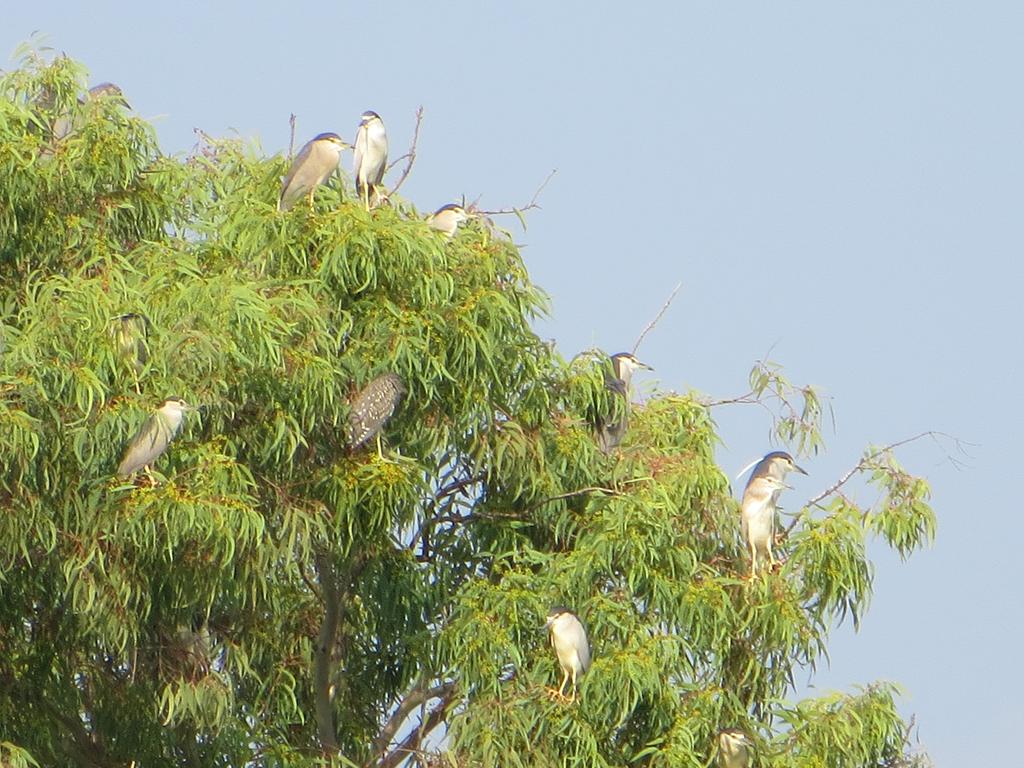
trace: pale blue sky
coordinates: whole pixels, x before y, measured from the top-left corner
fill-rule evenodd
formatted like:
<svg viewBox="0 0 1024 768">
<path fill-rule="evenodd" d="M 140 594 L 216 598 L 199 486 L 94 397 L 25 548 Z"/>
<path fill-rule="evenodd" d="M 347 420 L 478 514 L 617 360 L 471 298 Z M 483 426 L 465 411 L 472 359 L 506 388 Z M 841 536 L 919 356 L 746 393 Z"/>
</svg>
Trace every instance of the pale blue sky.
<svg viewBox="0 0 1024 768">
<path fill-rule="evenodd" d="M 831 484 L 870 443 L 888 443 L 933 428 L 975 443 L 965 469 L 955 469 L 936 445 L 922 442 L 901 453 L 909 469 L 931 478 L 940 525 L 937 544 L 903 564 L 877 546 L 876 598 L 859 634 L 841 628 L 831 647 L 832 665 L 813 680 L 822 689 L 887 678 L 905 685 L 904 712 L 917 714 L 922 739 L 940 766 L 995 764 L 1024 722 L 1021 665 L 1012 662 L 1022 641 L 1021 597 L 1015 581 L 1021 527 L 1009 487 L 1020 475 L 1013 436 L 1020 431 L 1020 311 L 1024 158 L 1024 4 L 1013 2 L 776 2 L 554 3 L 291 3 L 283 14 L 246 2 L 113 3 L 5 4 L 0 51 L 8 54 L 34 31 L 90 68 L 93 82 L 116 81 L 140 116 L 156 119 L 164 151 L 181 152 L 194 145 L 193 128 L 257 138 L 269 154 L 287 148 L 289 113 L 298 114 L 298 142 L 330 129 L 351 140 L 360 112 L 374 108 L 386 121 L 395 157 L 409 145 L 417 105 L 426 109 L 416 168 L 402 191 L 424 211 L 465 194 L 488 207 L 524 204 L 552 168 L 559 169 L 518 239 L 533 277 L 553 298 L 553 317 L 538 328 L 568 356 L 589 345 L 626 350 L 680 279 L 684 289 L 641 350 L 663 387 L 724 397 L 744 393 L 749 365 L 771 348 L 794 381 L 818 383 L 831 396 L 838 423 L 825 455 L 803 461 L 811 476 L 794 478 L 790 508 Z M 730 475 L 767 449 L 768 417 L 757 407 L 737 406 L 715 412 L 725 444 L 719 460 Z"/>
</svg>

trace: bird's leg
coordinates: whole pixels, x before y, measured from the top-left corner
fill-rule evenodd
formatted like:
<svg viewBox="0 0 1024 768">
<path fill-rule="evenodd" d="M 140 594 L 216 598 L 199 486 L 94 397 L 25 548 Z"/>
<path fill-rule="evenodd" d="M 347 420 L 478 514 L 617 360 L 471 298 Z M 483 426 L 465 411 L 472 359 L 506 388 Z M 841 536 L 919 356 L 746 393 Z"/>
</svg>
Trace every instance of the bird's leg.
<svg viewBox="0 0 1024 768">
<path fill-rule="evenodd" d="M 568 680 L 568 672 L 563 671 L 563 676 L 561 684 L 559 688 L 549 687 L 545 689 L 550 699 L 563 699 L 564 695 L 563 691 L 567 680 Z"/>
<path fill-rule="evenodd" d="M 572 674 L 572 679 L 570 693 L 569 702 L 571 703 L 575 701 L 576 697 L 576 671 L 573 667 Z"/>
<path fill-rule="evenodd" d="M 382 452 L 381 436 L 379 431 L 376 436 L 376 445 L 377 449 L 378 457 L 382 462 L 384 459 Z"/>
<path fill-rule="evenodd" d="M 750 544 L 751 560 L 751 569 L 749 579 L 753 580 L 756 576 L 757 567 L 757 554 L 756 545 Z"/>
<path fill-rule="evenodd" d="M 150 465 L 144 465 L 143 470 L 149 481 L 150 486 L 155 488 L 158 484 L 157 480 L 152 473 Z"/>
</svg>

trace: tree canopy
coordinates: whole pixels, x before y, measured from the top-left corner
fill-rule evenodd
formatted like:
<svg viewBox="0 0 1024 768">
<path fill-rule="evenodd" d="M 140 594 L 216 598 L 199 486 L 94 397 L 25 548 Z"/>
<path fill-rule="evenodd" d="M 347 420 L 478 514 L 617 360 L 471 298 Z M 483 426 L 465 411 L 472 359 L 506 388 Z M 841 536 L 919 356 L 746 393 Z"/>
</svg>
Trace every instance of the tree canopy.
<svg viewBox="0 0 1024 768">
<path fill-rule="evenodd" d="M 184 158 L 161 154 L 152 128 L 113 96 L 82 99 L 87 77 L 81 64 L 29 54 L 0 87 L 0 764 L 106 766 L 446 765 L 451 766 L 706 766 L 717 758 L 717 733 L 731 726 L 746 731 L 763 766 L 897 767 L 916 760 L 890 683 L 873 683 L 852 692 L 794 701 L 794 678 L 820 661 L 835 622 L 864 613 L 873 591 L 866 541 L 876 535 L 905 557 L 935 535 L 927 483 L 901 469 L 890 450 L 868 449 L 857 469 L 881 491 L 871 506 L 835 490 L 797 513 L 781 544 L 782 568 L 750 580 L 735 496 L 714 458 L 715 428 L 708 404 L 696 395 L 659 392 L 633 410 L 625 442 L 609 456 L 597 449 L 593 426 L 623 406 L 606 389 L 607 357 L 596 352 L 565 360 L 530 328 L 548 306 L 509 237 L 479 216 L 450 240 L 428 227 L 411 202 L 397 197 L 368 212 L 341 175 L 283 214 L 276 204 L 288 158 L 262 155 L 241 141 L 208 139 Z M 573 705 L 548 695 L 561 676 L 543 625 L 552 604 L 569 604 L 588 628 L 594 661 Z M 199 406 L 147 478 L 114 476 L 124 447 L 144 419 L 170 395 Z M 355 393 L 385 372 L 398 374 L 407 392 L 376 445 L 346 449 L 346 422 Z M 776 369 L 761 365 L 752 376 L 753 394 L 791 396 L 802 405 L 780 417 L 779 432 L 797 450 L 817 450 L 820 408 L 812 390 L 792 390 Z M 128 313 L 146 318 L 126 345 L 119 319 Z"/>
</svg>

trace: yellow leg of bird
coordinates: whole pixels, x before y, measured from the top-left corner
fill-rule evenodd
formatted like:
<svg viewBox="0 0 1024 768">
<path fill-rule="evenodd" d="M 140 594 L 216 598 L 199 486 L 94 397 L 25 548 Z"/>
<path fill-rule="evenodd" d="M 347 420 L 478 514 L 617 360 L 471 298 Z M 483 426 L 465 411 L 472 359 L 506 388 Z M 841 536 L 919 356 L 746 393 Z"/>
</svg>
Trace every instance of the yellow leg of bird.
<svg viewBox="0 0 1024 768">
<path fill-rule="evenodd" d="M 143 470 L 148 480 L 151 487 L 155 487 L 159 484 L 156 479 L 152 473 L 150 466 L 146 465 Z"/>
<path fill-rule="evenodd" d="M 750 546 L 751 556 L 751 569 L 749 577 L 752 581 L 756 577 L 757 567 L 757 553 L 756 546 L 752 545 Z"/>
<path fill-rule="evenodd" d="M 574 668 L 572 674 L 572 679 L 569 700 L 570 704 L 576 701 L 576 673 Z"/>
<path fill-rule="evenodd" d="M 376 436 L 376 445 L 377 449 L 378 457 L 382 462 L 384 459 L 382 452 L 381 436 L 379 432 Z"/>
<path fill-rule="evenodd" d="M 559 688 L 549 687 L 545 689 L 549 697 L 554 700 L 563 699 L 564 695 L 563 691 L 567 680 L 568 680 L 568 672 L 563 672 L 563 676 L 561 684 Z"/>
</svg>

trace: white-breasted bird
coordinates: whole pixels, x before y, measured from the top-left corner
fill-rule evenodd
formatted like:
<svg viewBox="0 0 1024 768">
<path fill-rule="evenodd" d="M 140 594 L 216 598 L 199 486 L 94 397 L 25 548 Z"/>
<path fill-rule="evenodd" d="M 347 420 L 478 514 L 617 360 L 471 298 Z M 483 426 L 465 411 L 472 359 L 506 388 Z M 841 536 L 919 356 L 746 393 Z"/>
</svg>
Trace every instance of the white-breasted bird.
<svg viewBox="0 0 1024 768">
<path fill-rule="evenodd" d="M 741 526 L 742 534 L 751 554 L 751 577 L 755 577 L 758 569 L 758 555 L 767 560 L 770 570 L 775 562 L 772 550 L 774 539 L 777 494 L 783 489 L 791 487 L 776 478 L 767 476 L 751 479 L 745 490 L 741 505 Z"/>
<path fill-rule="evenodd" d="M 546 625 L 549 631 L 551 643 L 555 651 L 563 676 L 557 695 L 564 698 L 566 684 L 571 681 L 571 693 L 569 701 L 575 701 L 577 679 L 589 669 L 591 663 L 590 648 L 585 628 L 575 613 L 563 606 L 558 606 L 551 609 L 546 620 Z"/>
<path fill-rule="evenodd" d="M 427 218 L 427 224 L 433 229 L 445 234 L 449 239 L 453 237 L 460 225 L 471 218 L 470 214 L 460 205 L 452 203 L 441 207 Z"/>
<path fill-rule="evenodd" d="M 278 210 L 287 211 L 304 195 L 308 196 L 309 204 L 312 205 L 314 192 L 338 167 L 343 152 L 351 147 L 334 132 L 320 133 L 304 145 L 293 161 L 287 174 L 283 179 L 278 204 Z"/>
<path fill-rule="evenodd" d="M 367 111 L 362 114 L 354 143 L 354 158 L 353 171 L 357 193 L 363 201 L 368 211 L 372 197 L 382 182 L 387 163 L 388 143 L 384 123 L 378 114 L 372 111 Z"/>
<path fill-rule="evenodd" d="M 628 429 L 629 415 L 631 406 L 630 395 L 631 378 L 636 370 L 654 370 L 651 366 L 638 360 L 632 353 L 621 352 L 611 356 L 613 375 L 605 375 L 605 385 L 613 397 L 620 398 L 619 410 L 622 417 L 606 423 L 602 422 L 597 425 L 597 440 L 599 448 L 605 453 L 609 453 L 620 445 Z"/>
<path fill-rule="evenodd" d="M 719 765 L 723 768 L 749 768 L 753 744 L 744 732 L 738 729 L 729 728 L 721 731 L 718 738 L 719 744 Z"/>
<path fill-rule="evenodd" d="M 775 565 L 773 550 L 777 506 L 782 490 L 790 487 L 785 484 L 784 479 L 793 470 L 807 475 L 805 470 L 797 466 L 789 454 L 781 451 L 776 451 L 768 454 L 755 466 L 745 488 L 741 504 L 741 525 L 742 535 L 751 554 L 751 577 L 756 575 L 758 567 L 758 555 L 767 560 L 770 568 Z"/>
<path fill-rule="evenodd" d="M 129 443 L 117 470 L 118 477 L 126 478 L 143 468 L 147 470 L 167 449 L 171 441 L 180 431 L 185 414 L 196 409 L 179 397 L 171 397 L 166 399 L 154 413 L 149 416 Z"/>
</svg>

